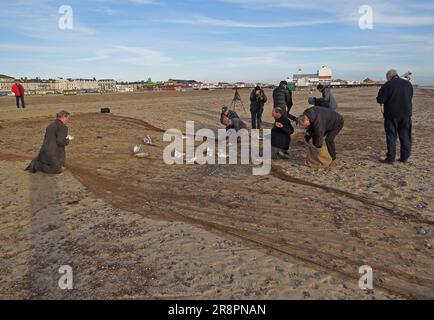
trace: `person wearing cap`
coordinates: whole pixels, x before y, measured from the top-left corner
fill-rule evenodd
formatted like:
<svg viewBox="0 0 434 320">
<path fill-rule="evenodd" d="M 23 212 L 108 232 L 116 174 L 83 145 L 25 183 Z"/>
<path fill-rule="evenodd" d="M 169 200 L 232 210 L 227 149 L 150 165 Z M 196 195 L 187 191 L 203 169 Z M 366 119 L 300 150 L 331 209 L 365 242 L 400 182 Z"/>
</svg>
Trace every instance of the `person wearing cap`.
<svg viewBox="0 0 434 320">
<path fill-rule="evenodd" d="M 292 92 L 289 90 L 287 81 L 281 81 L 279 85 L 273 92 L 273 107 L 275 108 L 279 108 L 283 111 L 285 116 L 289 116 L 291 108 L 292 108 L 293 104 L 292 96 Z M 295 120 L 296 119 L 291 117 L 290 116 L 291 120 Z"/>
<path fill-rule="evenodd" d="M 18 110 L 20 107 L 20 102 L 21 100 L 21 105 L 23 109 L 25 108 L 24 95 L 25 91 L 24 87 L 21 83 L 20 80 L 17 79 L 11 88 L 11 92 L 14 93 L 14 94 L 16 98 L 16 103 Z"/>
<path fill-rule="evenodd" d="M 57 115 L 55 120 L 47 127 L 43 143 L 37 158 L 32 161 L 26 170 L 32 173 L 39 171 L 50 174 L 59 174 L 63 172 L 66 157 L 65 148 L 74 138 L 68 134 L 68 128 L 66 125 L 70 119 L 70 113 L 66 111 L 60 111 Z"/>
<path fill-rule="evenodd" d="M 339 133 L 343 129 L 344 123 L 344 118 L 336 112 L 327 108 L 314 106 L 304 111 L 303 115 L 298 118 L 298 125 L 306 129 L 305 139 L 308 144 L 312 139 L 313 145 L 317 148 L 322 148 L 325 139 L 325 141 L 329 153 L 333 161 L 336 160 L 336 153 L 334 140 Z"/>
<path fill-rule="evenodd" d="M 220 119 L 220 123 L 224 125 L 224 118 L 235 119 L 239 119 L 239 118 L 238 114 L 234 111 L 229 109 L 227 106 L 223 106 L 221 112 Z"/>
<path fill-rule="evenodd" d="M 315 106 L 318 106 L 328 108 L 333 110 L 337 109 L 338 105 L 329 87 L 326 87 L 322 84 L 318 84 L 317 89 L 322 94 L 322 98 L 309 98 L 309 103 Z"/>
<path fill-rule="evenodd" d="M 285 159 L 289 160 L 290 158 L 288 151 L 290 146 L 291 138 L 290 136 L 294 133 L 294 129 L 291 124 L 289 118 L 285 114 L 284 110 L 280 108 L 273 108 L 272 115 L 275 120 L 275 122 L 271 131 L 271 158 L 275 160 L 281 159 Z"/>
<path fill-rule="evenodd" d="M 400 143 L 400 162 L 405 163 L 410 159 L 412 143 L 412 109 L 413 87 L 410 81 L 400 78 L 397 71 L 393 69 L 388 71 L 386 75 L 387 81 L 381 88 L 378 93 L 377 100 L 379 104 L 384 106 L 384 127 L 386 135 L 387 149 L 386 159 L 379 160 L 381 163 L 392 164 L 396 161 L 396 141 L 399 136 Z"/>
<path fill-rule="evenodd" d="M 264 106 L 267 101 L 267 97 L 264 92 L 260 86 L 256 86 L 256 88 L 252 91 L 250 95 L 250 99 L 251 103 L 250 108 L 251 115 L 252 129 L 262 129 L 262 115 L 264 110 Z"/>
</svg>

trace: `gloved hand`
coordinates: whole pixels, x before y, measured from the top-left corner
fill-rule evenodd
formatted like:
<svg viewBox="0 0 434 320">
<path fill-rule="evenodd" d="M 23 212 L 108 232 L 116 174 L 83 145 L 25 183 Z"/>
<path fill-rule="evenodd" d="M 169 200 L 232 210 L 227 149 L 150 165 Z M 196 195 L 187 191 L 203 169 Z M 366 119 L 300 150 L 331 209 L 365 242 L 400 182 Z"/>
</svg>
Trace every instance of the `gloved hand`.
<svg viewBox="0 0 434 320">
<path fill-rule="evenodd" d="M 307 133 L 304 137 L 306 142 L 309 143 L 312 138 L 312 136 L 308 134 Z"/>
<path fill-rule="evenodd" d="M 65 138 L 71 141 L 74 140 L 74 137 L 70 135 L 69 135 Z"/>
</svg>

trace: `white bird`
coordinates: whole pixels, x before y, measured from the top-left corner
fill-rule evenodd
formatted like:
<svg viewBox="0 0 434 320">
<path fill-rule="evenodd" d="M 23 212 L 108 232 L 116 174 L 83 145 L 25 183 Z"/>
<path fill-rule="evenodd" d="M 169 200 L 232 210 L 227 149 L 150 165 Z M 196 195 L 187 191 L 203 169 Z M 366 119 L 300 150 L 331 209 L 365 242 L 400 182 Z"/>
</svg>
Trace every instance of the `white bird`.
<svg viewBox="0 0 434 320">
<path fill-rule="evenodd" d="M 143 141 L 145 145 L 152 145 L 153 143 L 151 138 L 148 134 L 144 139 Z"/>
<path fill-rule="evenodd" d="M 141 150 L 141 146 L 137 145 L 136 144 L 133 148 L 134 155 L 135 154 L 140 153 L 142 149 Z"/>
</svg>

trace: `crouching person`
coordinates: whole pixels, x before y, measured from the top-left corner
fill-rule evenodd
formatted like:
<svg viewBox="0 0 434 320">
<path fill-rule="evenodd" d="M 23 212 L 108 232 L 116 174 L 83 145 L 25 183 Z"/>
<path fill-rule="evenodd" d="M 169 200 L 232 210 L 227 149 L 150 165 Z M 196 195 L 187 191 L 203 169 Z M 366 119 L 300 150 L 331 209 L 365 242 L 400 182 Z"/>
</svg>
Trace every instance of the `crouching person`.
<svg viewBox="0 0 434 320">
<path fill-rule="evenodd" d="M 274 108 L 272 114 L 275 120 L 274 126 L 271 131 L 271 156 L 273 160 L 282 159 L 291 159 L 288 152 L 290 145 L 290 136 L 294 133 L 294 129 L 291 124 L 290 121 L 286 115 L 286 111 L 279 107 Z"/>
<path fill-rule="evenodd" d="M 70 117 L 70 113 L 66 111 L 62 111 L 57 114 L 57 118 L 47 127 L 43 143 L 39 153 L 36 159 L 34 159 L 26 169 L 32 173 L 39 171 L 50 174 L 59 174 L 63 172 L 66 157 L 65 152 L 65 148 L 74 137 L 68 136 L 68 128 L 66 125 L 69 121 Z"/>
<path fill-rule="evenodd" d="M 223 106 L 222 109 L 220 117 L 220 123 L 223 124 L 225 123 L 223 122 L 225 118 L 234 119 L 239 119 L 239 118 L 238 114 L 234 111 L 229 109 L 227 106 Z"/>
<path fill-rule="evenodd" d="M 336 153 L 334 140 L 339 133 L 343 128 L 344 124 L 344 120 L 342 116 L 336 112 L 330 109 L 322 107 L 313 107 L 306 110 L 303 115 L 298 118 L 298 125 L 307 129 L 305 138 L 308 143 L 312 140 L 315 147 L 321 149 L 325 138 L 328 151 L 333 161 L 336 160 Z"/>
</svg>

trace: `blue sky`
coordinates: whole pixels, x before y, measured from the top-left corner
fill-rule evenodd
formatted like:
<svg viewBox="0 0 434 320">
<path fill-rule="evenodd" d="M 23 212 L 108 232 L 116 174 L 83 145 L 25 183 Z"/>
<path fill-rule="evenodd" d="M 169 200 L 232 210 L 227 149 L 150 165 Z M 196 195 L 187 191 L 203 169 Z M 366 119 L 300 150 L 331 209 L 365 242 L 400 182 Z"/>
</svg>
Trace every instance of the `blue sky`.
<svg viewBox="0 0 434 320">
<path fill-rule="evenodd" d="M 334 0 L 312 1 L 288 0 L 185 0 L 181 1 L 155 0 L 78 0 L 74 1 L 36 0 L 0 1 L 0 74 L 15 76 L 109 78 L 132 81 L 145 79 L 164 80 L 170 78 L 185 78 L 206 81 L 233 81 L 276 82 L 293 74 L 300 68 L 305 72 L 314 72 L 324 64 L 333 68 L 335 78 L 360 80 L 366 77 L 384 79 L 386 71 L 391 68 L 397 68 L 399 72 L 413 71 L 416 84 L 434 84 L 434 1 L 370 0 L 354 1 Z M 70 5 L 73 10 L 74 26 L 72 30 L 62 30 L 58 27 L 59 9 L 61 5 Z M 370 30 L 359 29 L 360 5 L 371 5 L 374 15 L 374 28 Z"/>
</svg>

